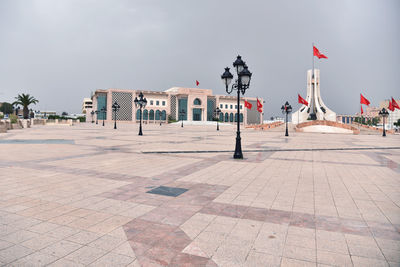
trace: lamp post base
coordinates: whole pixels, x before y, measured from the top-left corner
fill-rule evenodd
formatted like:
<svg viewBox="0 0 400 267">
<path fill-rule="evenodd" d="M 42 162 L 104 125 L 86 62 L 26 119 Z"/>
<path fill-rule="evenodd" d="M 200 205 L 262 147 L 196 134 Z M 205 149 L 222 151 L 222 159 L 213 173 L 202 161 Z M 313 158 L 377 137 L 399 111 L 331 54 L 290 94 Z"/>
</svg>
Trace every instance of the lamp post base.
<svg viewBox="0 0 400 267">
<path fill-rule="evenodd" d="M 239 137 L 236 138 L 236 143 L 234 155 L 234 159 L 243 159 L 243 156 L 241 146 L 241 138 Z"/>
</svg>

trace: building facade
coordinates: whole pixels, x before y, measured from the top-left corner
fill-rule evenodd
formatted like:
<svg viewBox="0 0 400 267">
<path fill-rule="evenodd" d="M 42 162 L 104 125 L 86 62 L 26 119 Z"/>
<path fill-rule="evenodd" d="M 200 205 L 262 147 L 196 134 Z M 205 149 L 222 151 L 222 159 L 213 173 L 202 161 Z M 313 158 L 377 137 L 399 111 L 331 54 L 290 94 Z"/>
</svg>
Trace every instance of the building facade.
<svg viewBox="0 0 400 267">
<path fill-rule="evenodd" d="M 93 102 L 91 98 L 84 98 L 82 104 L 82 112 L 83 114 L 90 113 L 92 111 L 93 107 Z"/>
<path fill-rule="evenodd" d="M 260 124 L 262 121 L 262 113 L 258 112 L 256 108 L 257 104 L 257 99 L 248 97 L 241 98 L 240 107 L 241 113 L 237 116 L 237 97 L 220 95 L 213 95 L 211 89 L 174 87 L 164 91 L 123 90 L 119 89 L 96 90 L 92 98 L 93 104 L 93 109 L 98 111 L 98 119 L 103 120 L 112 121 L 114 117 L 111 106 L 115 101 L 120 105 L 120 109 L 116 115 L 116 119 L 121 122 L 139 122 L 140 118 L 140 110 L 135 107 L 134 100 L 141 91 L 147 100 L 147 104 L 143 111 L 142 118 L 144 123 L 156 123 L 162 121 L 166 122 L 169 116 L 172 120 L 203 121 L 212 121 L 214 117 L 214 112 L 217 106 L 221 111 L 219 117 L 220 121 L 234 123 L 239 118 L 240 122 L 247 124 Z M 252 109 L 245 108 L 244 103 L 245 100 L 252 104 Z M 102 107 L 106 108 L 107 112 L 101 112 Z M 87 113 L 87 117 L 91 115 Z M 264 100 L 258 99 L 262 102 Z"/>
</svg>

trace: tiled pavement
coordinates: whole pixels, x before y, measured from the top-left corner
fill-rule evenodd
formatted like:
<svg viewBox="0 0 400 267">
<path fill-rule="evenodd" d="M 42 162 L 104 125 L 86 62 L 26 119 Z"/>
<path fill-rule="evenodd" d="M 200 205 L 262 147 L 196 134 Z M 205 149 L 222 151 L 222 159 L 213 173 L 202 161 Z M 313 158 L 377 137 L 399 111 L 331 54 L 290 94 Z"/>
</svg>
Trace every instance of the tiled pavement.
<svg viewBox="0 0 400 267">
<path fill-rule="evenodd" d="M 222 126 L 219 133 L 213 127 L 165 125 L 144 125 L 144 136 L 137 136 L 137 126 L 121 124 L 118 130 L 89 124 L 71 127 L 51 126 L 11 131 L 0 136 L 0 140 L 43 140 L 42 144 L 20 144 L 0 144 L 0 253 L 0 266 L 244 266 L 400 266 L 400 149 L 302 151 L 301 149 L 400 147 L 400 136 L 388 135 L 385 139 L 377 135 L 340 135 L 293 133 L 287 139 L 279 132 L 245 130 L 242 134 L 243 150 L 300 149 L 295 151 L 245 152 L 245 160 L 232 160 L 232 153 L 147 154 L 141 152 L 169 151 L 232 150 L 234 146 L 235 130 L 233 126 Z M 189 189 L 177 197 L 146 193 L 160 185 Z M 72 142 L 53 142 L 46 145 L 46 139 L 64 139 Z"/>
</svg>

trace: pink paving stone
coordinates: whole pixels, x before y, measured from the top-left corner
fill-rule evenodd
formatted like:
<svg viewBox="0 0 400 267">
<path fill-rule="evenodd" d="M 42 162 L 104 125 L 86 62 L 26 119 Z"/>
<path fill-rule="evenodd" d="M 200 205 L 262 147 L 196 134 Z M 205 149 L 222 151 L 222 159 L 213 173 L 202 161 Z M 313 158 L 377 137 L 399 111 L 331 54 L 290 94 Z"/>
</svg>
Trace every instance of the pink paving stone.
<svg viewBox="0 0 400 267">
<path fill-rule="evenodd" d="M 152 131 L 142 138 L 132 134 L 132 125 L 123 125 L 118 131 L 105 127 L 101 133 L 92 125 L 83 124 L 77 127 L 60 129 L 43 127 L 13 133 L 16 137 L 29 139 L 32 132 L 36 138 L 60 138 L 82 140 L 91 140 L 91 146 L 69 145 L 57 145 L 57 154 L 41 145 L 30 146 L 27 150 L 24 145 L 13 146 L 10 156 L 19 155 L 18 160 L 0 159 L 0 220 L 11 224 L 13 214 L 1 200 L 2 195 L 13 195 L 33 198 L 33 192 L 40 192 L 40 196 L 56 208 L 61 203 L 73 203 L 81 199 L 85 203 L 86 199 L 99 201 L 110 200 L 107 210 L 111 211 L 114 204 L 117 210 L 124 203 L 144 203 L 156 208 L 122 226 L 122 234 L 117 231 L 111 232 L 119 238 L 127 239 L 140 264 L 144 266 L 217 266 L 213 260 L 181 252 L 192 242 L 198 242 L 207 251 L 207 244 L 214 249 L 221 245 L 227 247 L 234 245 L 223 241 L 228 240 L 250 245 L 239 247 L 245 255 L 255 241 L 246 229 L 247 225 L 261 224 L 257 244 L 260 249 L 267 249 L 271 242 L 262 233 L 285 231 L 287 225 L 308 229 L 324 230 L 335 233 L 374 237 L 393 241 L 400 240 L 398 213 L 396 206 L 389 202 L 399 194 L 400 183 L 398 165 L 394 160 L 400 156 L 397 150 L 387 150 L 378 155 L 379 151 L 293 151 L 245 153 L 246 158 L 242 161 L 233 161 L 231 153 L 209 154 L 141 154 L 141 151 L 160 149 L 182 149 L 199 150 L 206 146 L 220 147 L 225 150 L 232 145 L 232 128 L 222 128 L 219 133 L 208 127 L 188 126 L 177 135 L 174 125 L 159 127 L 144 125 Z M 372 135 L 366 136 L 295 134 L 289 139 L 282 139 L 282 133 L 249 131 L 245 129 L 243 133 L 244 149 L 269 147 L 289 149 L 294 148 L 329 148 L 379 145 L 395 147 L 400 140 L 397 136 L 390 136 L 385 139 Z M 334 202 L 327 203 L 328 197 L 343 199 L 351 203 L 368 197 L 368 192 L 373 192 L 373 199 L 380 201 L 379 206 L 390 223 L 380 223 L 363 219 L 351 220 L 333 216 L 323 216 L 316 214 L 296 212 L 290 209 L 292 200 L 307 200 L 305 193 L 315 196 L 315 204 L 323 211 L 324 205 L 331 210 L 336 208 Z M 233 190 L 244 203 L 251 203 L 254 196 L 264 196 L 274 206 L 285 205 L 285 210 L 275 209 L 265 209 L 227 203 L 220 196 Z M 160 185 L 187 188 L 187 192 L 175 198 L 148 194 L 147 190 Z M 206 233 L 207 225 L 212 224 L 215 217 L 224 225 L 209 228 L 225 233 Z M 103 219 L 82 214 L 83 218 L 95 224 L 101 223 Z M 115 147 L 124 148 L 118 151 L 106 150 L 106 143 L 112 143 Z M 238 170 L 233 167 L 240 164 L 243 177 L 237 177 Z M 54 214 L 46 213 L 51 220 L 60 215 L 54 209 Z M 136 162 L 135 169 L 119 162 Z M 26 214 L 14 220 L 24 220 L 32 215 Z M 105 225 L 104 231 L 114 229 L 114 225 Z M 354 211 L 358 214 L 364 213 L 353 205 Z M 168 136 L 168 142 L 159 136 Z M 97 204 L 92 204 L 93 209 L 98 209 Z M 196 141 L 200 135 L 203 141 Z M 103 139 L 92 138 L 100 135 Z M 26 225 L 23 221 L 17 225 Z"/>
</svg>

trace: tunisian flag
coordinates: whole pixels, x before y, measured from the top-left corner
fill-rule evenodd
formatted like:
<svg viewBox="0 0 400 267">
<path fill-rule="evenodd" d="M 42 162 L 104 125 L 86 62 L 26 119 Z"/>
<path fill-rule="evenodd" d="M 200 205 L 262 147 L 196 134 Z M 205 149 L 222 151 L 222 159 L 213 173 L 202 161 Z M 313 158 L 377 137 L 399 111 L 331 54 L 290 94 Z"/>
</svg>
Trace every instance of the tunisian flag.
<svg viewBox="0 0 400 267">
<path fill-rule="evenodd" d="M 369 106 L 370 102 L 361 94 L 360 95 L 360 104 L 364 104 L 368 106 Z"/>
<path fill-rule="evenodd" d="M 318 57 L 319 59 L 324 58 L 328 59 L 328 57 L 327 57 L 323 54 L 320 53 L 318 49 L 314 46 L 313 47 L 313 55 Z"/>
<path fill-rule="evenodd" d="M 196 86 L 199 86 L 199 82 L 200 81 L 196 80 Z"/>
<path fill-rule="evenodd" d="M 361 114 L 365 113 L 363 111 L 362 105 L 361 107 Z"/>
<path fill-rule="evenodd" d="M 303 104 L 307 106 L 308 106 L 308 102 L 299 95 L 301 94 L 298 94 L 298 103 Z"/>
<path fill-rule="evenodd" d="M 263 105 L 262 104 L 257 97 L 257 111 L 261 113 L 262 113 L 262 109 Z"/>
<path fill-rule="evenodd" d="M 392 101 L 389 101 L 389 105 L 388 109 L 393 112 L 395 109 L 393 105 Z"/>
<path fill-rule="evenodd" d="M 394 109 L 400 109 L 399 105 L 398 104 L 393 98 L 392 96 L 392 104 Z"/>
<path fill-rule="evenodd" d="M 249 102 L 245 100 L 244 104 L 246 108 L 251 109 L 252 108 L 252 104 Z"/>
</svg>

